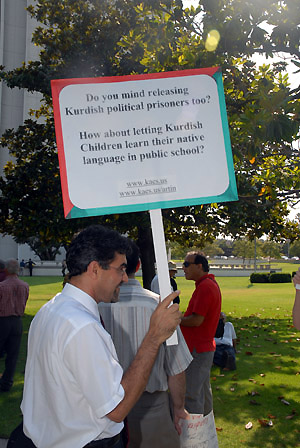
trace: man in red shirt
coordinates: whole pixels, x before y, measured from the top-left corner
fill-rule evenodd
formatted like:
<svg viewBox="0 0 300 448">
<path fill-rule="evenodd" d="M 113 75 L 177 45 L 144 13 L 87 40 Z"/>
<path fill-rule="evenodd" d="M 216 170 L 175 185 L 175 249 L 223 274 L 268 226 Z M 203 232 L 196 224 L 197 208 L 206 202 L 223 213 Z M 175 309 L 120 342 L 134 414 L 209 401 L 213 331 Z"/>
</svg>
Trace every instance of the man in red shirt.
<svg viewBox="0 0 300 448">
<path fill-rule="evenodd" d="M 213 410 L 212 394 L 210 384 L 210 372 L 213 361 L 214 353 L 216 345 L 214 339 L 215 334 L 221 310 L 221 294 L 220 289 L 213 275 L 208 273 L 209 268 L 207 259 L 200 252 L 189 252 L 186 256 L 183 265 L 183 269 L 187 280 L 194 280 L 196 283 L 196 288 L 191 298 L 187 309 L 181 322 L 181 329 L 191 353 L 193 357 L 193 361 L 186 370 L 186 395 L 185 406 L 188 412 L 207 415 Z"/>
</svg>

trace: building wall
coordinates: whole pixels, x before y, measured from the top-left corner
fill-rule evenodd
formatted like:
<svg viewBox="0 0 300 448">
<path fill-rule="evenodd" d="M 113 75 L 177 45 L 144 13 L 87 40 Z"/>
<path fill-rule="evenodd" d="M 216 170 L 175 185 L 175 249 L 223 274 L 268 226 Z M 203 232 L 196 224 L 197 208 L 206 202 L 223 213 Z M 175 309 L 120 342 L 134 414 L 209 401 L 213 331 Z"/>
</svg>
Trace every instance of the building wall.
<svg viewBox="0 0 300 448">
<path fill-rule="evenodd" d="M 32 33 L 36 25 L 36 21 L 31 19 L 25 8 L 34 2 L 30 0 L 0 0 L 0 64 L 5 66 L 8 71 L 21 66 L 24 61 L 26 62 L 37 59 L 39 49 L 32 44 L 31 39 Z M 29 108 L 38 109 L 40 104 L 40 95 L 28 93 L 28 92 L 18 88 L 10 89 L 4 83 L 0 83 L 0 136 L 7 128 L 16 128 L 21 125 L 28 116 Z M 0 258 L 5 259 L 10 258 L 27 259 L 30 257 L 34 259 L 38 258 L 30 249 L 27 245 L 19 245 L 15 243 L 12 237 L 0 235 Z M 0 172 L 10 158 L 8 150 L 4 148 L 0 148 Z"/>
</svg>

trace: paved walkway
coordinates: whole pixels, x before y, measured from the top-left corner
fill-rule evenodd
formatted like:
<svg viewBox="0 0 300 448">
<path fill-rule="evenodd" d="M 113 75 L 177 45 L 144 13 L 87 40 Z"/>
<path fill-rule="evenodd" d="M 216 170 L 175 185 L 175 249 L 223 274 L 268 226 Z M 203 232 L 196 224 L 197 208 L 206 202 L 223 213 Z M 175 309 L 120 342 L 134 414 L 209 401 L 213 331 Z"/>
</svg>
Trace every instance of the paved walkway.
<svg viewBox="0 0 300 448">
<path fill-rule="evenodd" d="M 7 439 L 0 439 L 0 448 L 6 448 L 7 446 Z"/>
</svg>

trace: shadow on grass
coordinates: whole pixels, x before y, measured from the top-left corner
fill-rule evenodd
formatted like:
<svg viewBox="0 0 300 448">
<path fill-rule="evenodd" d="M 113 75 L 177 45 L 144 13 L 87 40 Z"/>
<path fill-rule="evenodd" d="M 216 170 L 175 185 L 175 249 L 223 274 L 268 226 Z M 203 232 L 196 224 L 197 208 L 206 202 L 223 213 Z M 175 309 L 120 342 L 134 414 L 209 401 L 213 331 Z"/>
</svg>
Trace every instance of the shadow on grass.
<svg viewBox="0 0 300 448">
<path fill-rule="evenodd" d="M 63 277 L 61 276 L 31 276 L 33 277 L 27 276 L 22 276 L 21 279 L 29 284 L 29 286 L 36 286 L 41 285 L 52 284 L 61 282 L 61 285 L 63 281 Z"/>
<path fill-rule="evenodd" d="M 299 429 L 300 405 L 299 381 L 300 377 L 299 354 L 299 341 L 300 336 L 290 324 L 290 319 L 262 319 L 256 316 L 231 319 L 239 338 L 237 358 L 237 371 L 223 372 L 216 367 L 212 368 L 211 381 L 214 398 L 214 406 L 217 425 L 220 421 L 224 431 L 218 434 L 221 446 L 230 446 L 225 443 L 226 436 L 236 438 L 237 444 L 232 444 L 231 446 L 264 447 L 291 447 L 300 446 L 300 433 Z M 245 426 L 250 420 L 254 428 L 246 432 Z M 271 419 L 273 427 L 263 426 L 264 423 L 268 423 Z M 234 434 L 229 436 L 229 432 Z"/>
</svg>

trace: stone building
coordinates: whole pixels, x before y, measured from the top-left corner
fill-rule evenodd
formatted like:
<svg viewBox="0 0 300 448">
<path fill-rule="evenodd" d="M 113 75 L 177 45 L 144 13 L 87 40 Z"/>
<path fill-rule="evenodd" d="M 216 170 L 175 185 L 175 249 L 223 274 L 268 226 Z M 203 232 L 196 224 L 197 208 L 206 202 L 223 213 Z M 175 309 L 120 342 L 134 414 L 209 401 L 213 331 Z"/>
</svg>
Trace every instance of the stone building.
<svg viewBox="0 0 300 448">
<path fill-rule="evenodd" d="M 32 33 L 37 24 L 35 20 L 32 20 L 25 8 L 31 4 L 33 0 L 0 0 L 0 65 L 3 65 L 8 70 L 20 67 L 22 63 L 37 59 L 39 49 L 31 43 L 31 39 Z M 13 89 L 8 88 L 4 83 L 0 83 L 0 136 L 7 128 L 15 128 L 23 124 L 24 120 L 28 118 L 28 111 L 30 108 L 37 109 L 40 107 L 40 98 L 39 94 L 32 94 L 22 89 L 15 88 Z M 20 260 L 29 258 L 36 259 L 38 258 L 30 249 L 27 245 L 20 245 L 16 244 L 11 236 L 0 236 L 0 259 L 16 258 Z M 1 148 L 0 153 L 0 169 L 2 172 L 3 167 L 9 159 L 8 150 Z"/>
</svg>

